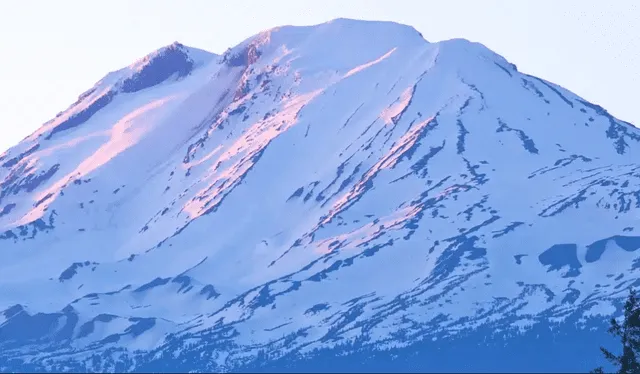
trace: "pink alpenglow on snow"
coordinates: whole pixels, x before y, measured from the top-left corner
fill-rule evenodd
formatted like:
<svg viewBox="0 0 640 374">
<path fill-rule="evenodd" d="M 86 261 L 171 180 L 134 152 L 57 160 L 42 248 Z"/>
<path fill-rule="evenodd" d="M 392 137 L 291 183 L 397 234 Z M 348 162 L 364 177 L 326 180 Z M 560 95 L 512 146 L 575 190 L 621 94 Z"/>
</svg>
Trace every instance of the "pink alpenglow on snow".
<svg viewBox="0 0 640 374">
<path fill-rule="evenodd" d="M 411 27 L 391 23 L 342 20 L 306 27 L 282 26 L 252 37 L 219 56 L 175 43 L 103 78 L 62 113 L 0 157 L 0 371 L 148 371 L 154 368 L 177 372 L 280 371 L 292 360 L 311 359 L 299 367 L 323 371 L 325 361 L 365 363 L 371 358 L 380 367 L 429 371 L 517 371 L 518 367 L 490 366 L 503 361 L 505 347 L 485 344 L 499 325 L 498 340 L 545 350 L 544 358 L 560 354 L 573 364 L 564 368 L 525 354 L 511 361 L 542 372 L 588 371 L 580 366 L 590 354 L 583 344 L 558 344 L 553 334 L 537 332 L 559 330 L 580 337 L 597 333 L 595 328 L 577 332 L 574 321 L 605 321 L 614 315 L 622 289 L 638 281 L 637 262 L 640 239 L 636 231 L 640 202 L 640 131 L 559 86 L 519 72 L 514 65 L 479 44 L 460 39 L 430 43 Z M 487 366 L 457 366 L 459 352 L 469 348 Z M 383 363 L 390 355 L 379 347 L 420 354 Z M 435 361 L 414 357 L 434 357 L 453 352 L 445 367 L 428 366 Z"/>
</svg>

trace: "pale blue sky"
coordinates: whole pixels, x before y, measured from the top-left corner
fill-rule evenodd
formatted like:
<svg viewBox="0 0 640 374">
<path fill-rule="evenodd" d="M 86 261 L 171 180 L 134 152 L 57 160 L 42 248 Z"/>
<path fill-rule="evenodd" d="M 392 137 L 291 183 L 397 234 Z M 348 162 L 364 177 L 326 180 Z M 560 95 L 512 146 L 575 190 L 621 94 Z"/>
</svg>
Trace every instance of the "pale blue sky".
<svg viewBox="0 0 640 374">
<path fill-rule="evenodd" d="M 606 108 L 615 116 L 640 125 L 637 87 L 640 83 L 640 7 L 637 0 L 273 0 L 115 0 L 103 1 L 69 0 L 1 0 L 0 5 L 0 46 L 2 55 L 0 66 L 0 151 L 14 144 L 73 102 L 82 93 L 108 72 L 127 65 L 151 51 L 174 41 L 219 53 L 263 29 L 285 24 L 303 25 L 320 23 L 338 17 L 397 21 L 415 26 L 429 42 L 461 37 L 484 44 L 517 65 L 521 71 L 553 81 Z"/>
</svg>

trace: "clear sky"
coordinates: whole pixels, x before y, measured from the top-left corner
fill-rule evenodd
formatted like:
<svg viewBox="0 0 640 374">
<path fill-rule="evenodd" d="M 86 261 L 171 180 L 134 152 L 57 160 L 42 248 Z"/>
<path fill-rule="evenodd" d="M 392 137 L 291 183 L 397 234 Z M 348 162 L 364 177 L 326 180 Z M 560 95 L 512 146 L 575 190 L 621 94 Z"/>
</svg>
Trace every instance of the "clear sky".
<svg viewBox="0 0 640 374">
<path fill-rule="evenodd" d="M 219 53 L 263 29 L 286 24 L 303 25 L 320 23 L 338 17 L 394 21 L 415 26 L 429 42 L 461 37 L 484 44 L 517 65 L 519 70 L 555 82 L 607 109 L 618 118 L 640 125 L 639 96 L 636 89 L 640 84 L 640 8 L 639 0 L 287 0 L 120 0 L 98 1 L 76 0 L 0 0 L 0 152 L 14 144 L 71 104 L 82 93 L 108 72 L 121 68 L 152 51 L 173 41 Z"/>
</svg>

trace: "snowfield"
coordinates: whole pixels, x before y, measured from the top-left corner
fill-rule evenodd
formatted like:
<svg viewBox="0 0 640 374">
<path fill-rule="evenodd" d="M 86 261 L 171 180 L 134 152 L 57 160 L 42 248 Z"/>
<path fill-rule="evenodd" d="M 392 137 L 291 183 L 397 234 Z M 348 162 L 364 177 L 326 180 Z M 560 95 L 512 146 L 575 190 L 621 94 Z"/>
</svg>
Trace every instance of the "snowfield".
<svg viewBox="0 0 640 374">
<path fill-rule="evenodd" d="M 588 370 L 602 342 L 575 338 L 587 347 L 565 363 L 549 361 L 537 367 L 481 360 L 479 344 L 497 344 L 501 356 L 510 342 L 525 341 L 551 351 L 568 348 L 553 331 L 596 336 L 638 279 L 640 191 L 640 131 L 556 84 L 519 72 L 515 66 L 482 45 L 459 39 L 429 43 L 412 27 L 391 23 L 338 19 L 321 25 L 302 27 L 284 26 L 262 32 L 219 56 L 175 42 L 106 77 L 79 97 L 78 101 L 0 157 L 0 367 L 4 370 L 140 371 L 185 370 L 264 370 L 273 363 L 346 356 L 358 363 L 396 360 L 392 354 L 418 348 L 422 358 L 389 364 L 392 370 Z M 479 356 L 464 363 L 443 351 L 452 344 L 468 344 Z M 353 370 L 345 361 L 336 360 L 332 370 Z"/>
</svg>

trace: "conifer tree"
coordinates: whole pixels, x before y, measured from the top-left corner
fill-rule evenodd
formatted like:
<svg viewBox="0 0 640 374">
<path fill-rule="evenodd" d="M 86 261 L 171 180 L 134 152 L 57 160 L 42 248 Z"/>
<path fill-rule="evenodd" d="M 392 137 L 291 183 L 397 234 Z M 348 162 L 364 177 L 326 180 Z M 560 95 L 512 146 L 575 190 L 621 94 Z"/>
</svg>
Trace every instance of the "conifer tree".
<svg viewBox="0 0 640 374">
<path fill-rule="evenodd" d="M 624 318 L 621 324 L 613 317 L 610 322 L 609 333 L 619 338 L 622 344 L 622 351 L 620 355 L 616 355 L 602 346 L 600 349 L 607 360 L 617 369 L 616 373 L 621 374 L 640 374 L 640 363 L 637 361 L 640 356 L 640 301 L 637 296 L 635 290 L 631 289 L 624 306 Z M 592 373 L 604 373 L 604 369 L 600 367 L 592 371 Z"/>
</svg>

